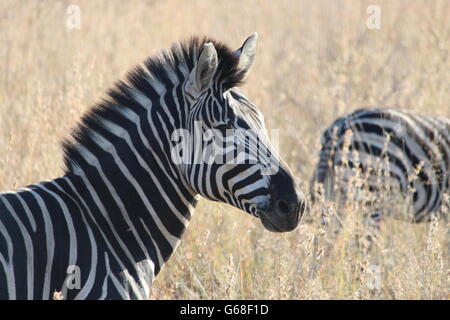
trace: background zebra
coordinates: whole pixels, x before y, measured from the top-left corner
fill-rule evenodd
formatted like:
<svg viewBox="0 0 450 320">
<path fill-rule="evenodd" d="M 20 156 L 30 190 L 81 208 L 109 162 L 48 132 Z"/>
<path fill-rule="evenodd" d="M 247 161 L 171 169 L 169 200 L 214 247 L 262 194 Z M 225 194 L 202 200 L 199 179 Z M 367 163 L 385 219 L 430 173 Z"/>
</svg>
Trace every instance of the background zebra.
<svg viewBox="0 0 450 320">
<path fill-rule="evenodd" d="M 64 298 L 87 299 L 143 299 L 148 297 L 152 281 L 177 247 L 193 213 L 199 195 L 235 206 L 259 218 L 267 229 L 278 232 L 291 231 L 296 227 L 305 208 L 304 198 L 296 186 L 288 168 L 279 158 L 268 142 L 262 114 L 236 87 L 243 81 L 252 66 L 256 50 L 257 35 L 253 34 L 234 52 L 226 46 L 211 39 L 192 39 L 145 61 L 130 72 L 127 77 L 108 92 L 108 98 L 89 111 L 64 145 L 66 174 L 54 180 L 42 182 L 14 191 L 0 193 L 0 299 L 50 299 L 54 291 L 61 292 Z M 224 164 L 188 161 L 177 164 L 171 156 L 171 150 L 180 142 L 171 135 L 177 128 L 192 132 L 199 120 L 204 129 L 214 128 L 223 134 L 223 139 L 233 138 L 233 148 L 241 144 L 247 154 L 258 154 L 257 162 L 245 161 Z M 243 141 L 227 135 L 226 129 L 251 129 L 254 135 Z M 271 175 L 263 173 L 268 161 L 277 163 L 278 171 Z M 257 149 L 263 147 L 270 151 L 270 160 L 259 154 Z M 203 147 L 209 146 L 211 141 L 202 141 Z"/>
<path fill-rule="evenodd" d="M 431 213 L 438 209 L 442 203 L 444 194 L 449 191 L 450 169 L 450 121 L 449 117 L 420 115 L 401 110 L 368 108 L 359 110 L 339 118 L 325 130 L 321 138 L 321 149 L 317 166 L 311 184 L 311 193 L 314 197 L 323 192 L 326 199 L 336 199 L 339 190 L 341 204 L 347 200 L 350 179 L 355 176 L 355 172 L 359 170 L 365 187 L 371 192 L 379 192 L 382 188 L 398 187 L 404 196 L 412 189 L 413 199 L 413 206 L 412 215 L 407 218 L 415 222 L 431 219 Z M 369 213 L 377 220 L 386 208 L 376 208 Z"/>
</svg>

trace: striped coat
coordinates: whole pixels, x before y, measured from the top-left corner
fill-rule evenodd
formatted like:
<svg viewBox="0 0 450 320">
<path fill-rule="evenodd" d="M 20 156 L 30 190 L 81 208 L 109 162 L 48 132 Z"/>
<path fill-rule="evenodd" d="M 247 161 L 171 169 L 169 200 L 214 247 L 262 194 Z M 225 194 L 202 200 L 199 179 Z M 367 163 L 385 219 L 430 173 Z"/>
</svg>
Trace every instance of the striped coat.
<svg viewBox="0 0 450 320">
<path fill-rule="evenodd" d="M 194 38 L 148 59 L 134 69 L 110 91 L 103 101 L 88 112 L 64 144 L 66 169 L 64 176 L 9 192 L 0 193 L 0 299 L 49 299 L 56 292 L 65 299 L 148 299 L 152 282 L 178 246 L 193 214 L 197 202 L 200 196 L 230 204 L 258 218 L 266 229 L 275 232 L 285 232 L 295 229 L 305 208 L 305 201 L 288 168 L 270 144 L 266 134 L 262 113 L 236 87 L 241 84 L 251 68 L 256 51 L 257 34 L 253 34 L 235 51 L 215 40 Z M 211 162 L 207 161 L 193 162 L 194 150 L 181 148 L 184 154 L 180 163 L 175 155 L 181 139 L 176 133 L 194 134 L 197 127 L 203 130 L 216 132 L 217 139 L 232 140 L 231 155 L 238 147 L 249 155 L 256 154 L 258 161 Z M 206 151 L 212 142 L 201 135 L 194 145 Z M 270 160 L 277 170 L 269 173 L 262 159 Z M 245 141 L 239 139 L 238 130 L 250 133 Z M 271 152 L 264 154 L 257 153 L 261 146 Z"/>
<path fill-rule="evenodd" d="M 312 193 L 317 195 L 318 187 L 322 184 L 326 198 L 334 199 L 338 190 L 341 194 L 346 192 L 349 174 L 345 175 L 356 168 L 360 169 L 364 173 L 371 172 L 365 182 L 369 189 L 376 192 L 380 187 L 380 180 L 375 177 L 376 171 L 380 175 L 389 177 L 390 183 L 394 183 L 405 196 L 412 190 L 413 196 L 411 220 L 417 222 L 430 219 L 432 213 L 440 207 L 445 193 L 449 192 L 450 176 L 450 118 L 443 116 L 420 115 L 408 111 L 393 109 L 366 108 L 358 110 L 352 113 L 339 118 L 325 130 L 321 138 L 321 149 L 318 162 L 311 185 Z M 347 168 L 337 185 L 337 168 Z M 346 200 L 345 194 L 340 198 Z"/>
</svg>

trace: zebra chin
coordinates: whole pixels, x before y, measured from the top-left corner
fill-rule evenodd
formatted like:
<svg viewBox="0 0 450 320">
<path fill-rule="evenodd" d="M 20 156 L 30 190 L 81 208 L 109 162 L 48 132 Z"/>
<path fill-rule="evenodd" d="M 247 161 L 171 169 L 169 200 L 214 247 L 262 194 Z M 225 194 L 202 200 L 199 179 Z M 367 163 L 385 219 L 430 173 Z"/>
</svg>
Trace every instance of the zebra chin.
<svg viewBox="0 0 450 320">
<path fill-rule="evenodd" d="M 260 219 L 263 226 L 268 230 L 272 232 L 280 233 L 285 232 L 289 232 L 295 230 L 299 224 L 301 220 L 302 214 L 303 214 L 305 205 L 302 203 L 298 208 L 298 210 L 289 214 L 289 216 L 281 216 L 278 212 L 274 211 L 264 211 L 260 212 Z"/>
</svg>

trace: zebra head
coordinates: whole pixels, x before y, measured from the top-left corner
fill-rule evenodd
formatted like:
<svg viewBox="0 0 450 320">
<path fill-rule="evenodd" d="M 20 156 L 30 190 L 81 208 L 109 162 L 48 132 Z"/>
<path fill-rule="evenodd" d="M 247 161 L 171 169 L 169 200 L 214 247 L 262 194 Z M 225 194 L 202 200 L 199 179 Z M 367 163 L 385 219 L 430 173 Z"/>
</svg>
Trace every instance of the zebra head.
<svg viewBox="0 0 450 320">
<path fill-rule="evenodd" d="M 265 228 L 274 232 L 286 232 L 296 228 L 305 209 L 305 198 L 298 188 L 288 167 L 281 159 L 270 143 L 265 127 L 263 115 L 255 105 L 251 102 L 236 88 L 248 74 L 255 58 L 257 38 L 256 33 L 249 37 L 239 49 L 233 52 L 220 43 L 212 42 L 199 43 L 198 50 L 193 59 L 193 66 L 184 84 L 185 96 L 189 110 L 186 119 L 186 130 L 190 138 L 188 152 L 184 152 L 184 161 L 180 161 L 181 172 L 187 182 L 195 192 L 211 200 L 225 202 L 260 218 Z M 187 146 L 186 139 L 176 135 L 175 140 L 184 140 Z M 176 150 L 175 154 L 180 155 L 180 150 Z"/>
</svg>

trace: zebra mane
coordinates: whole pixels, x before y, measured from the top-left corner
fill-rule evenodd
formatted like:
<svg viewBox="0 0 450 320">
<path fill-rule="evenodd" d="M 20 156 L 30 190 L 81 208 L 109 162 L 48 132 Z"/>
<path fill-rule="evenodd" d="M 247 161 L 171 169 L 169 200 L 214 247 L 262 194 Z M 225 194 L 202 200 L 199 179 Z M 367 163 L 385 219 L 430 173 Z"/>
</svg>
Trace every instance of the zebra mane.
<svg viewBox="0 0 450 320">
<path fill-rule="evenodd" d="M 183 70 L 192 70 L 205 43 L 210 42 L 214 44 L 218 57 L 218 66 L 215 79 L 225 90 L 241 85 L 244 81 L 245 73 L 238 68 L 238 57 L 231 48 L 224 44 L 208 37 L 192 37 L 188 40 L 175 44 L 168 50 L 162 50 L 159 54 L 146 58 L 143 63 L 131 69 L 122 80 L 117 81 L 106 93 L 106 97 L 92 107 L 84 114 L 79 122 L 68 136 L 62 143 L 64 155 L 65 171 L 71 171 L 79 154 L 76 146 L 80 145 L 88 147 L 94 144 L 89 133 L 90 129 L 98 125 L 102 118 L 118 117 L 115 109 L 129 108 L 135 110 L 144 107 L 132 96 L 131 91 L 138 92 L 153 101 L 158 101 L 160 97 L 154 87 L 149 83 L 149 79 L 155 79 L 160 83 L 172 87 L 171 77 L 175 73 L 179 79 L 186 79 Z"/>
</svg>

